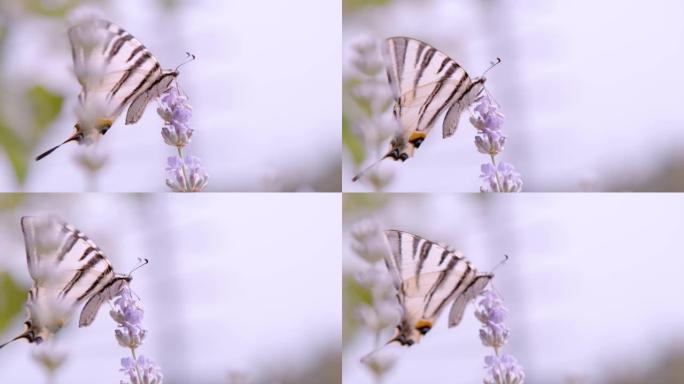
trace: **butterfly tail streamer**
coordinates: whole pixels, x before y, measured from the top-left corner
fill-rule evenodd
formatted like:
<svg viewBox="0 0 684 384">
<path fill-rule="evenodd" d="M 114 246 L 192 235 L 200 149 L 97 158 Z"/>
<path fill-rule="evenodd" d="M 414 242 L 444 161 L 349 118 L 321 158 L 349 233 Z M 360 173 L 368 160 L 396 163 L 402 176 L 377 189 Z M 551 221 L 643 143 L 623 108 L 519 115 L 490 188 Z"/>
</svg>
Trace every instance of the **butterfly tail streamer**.
<svg viewBox="0 0 684 384">
<path fill-rule="evenodd" d="M 49 155 L 57 149 L 63 145 L 72 141 L 78 141 L 78 140 L 80 133 L 77 132 L 63 142 L 57 145 L 42 153 L 35 158 L 35 161 L 38 161 Z"/>
</svg>

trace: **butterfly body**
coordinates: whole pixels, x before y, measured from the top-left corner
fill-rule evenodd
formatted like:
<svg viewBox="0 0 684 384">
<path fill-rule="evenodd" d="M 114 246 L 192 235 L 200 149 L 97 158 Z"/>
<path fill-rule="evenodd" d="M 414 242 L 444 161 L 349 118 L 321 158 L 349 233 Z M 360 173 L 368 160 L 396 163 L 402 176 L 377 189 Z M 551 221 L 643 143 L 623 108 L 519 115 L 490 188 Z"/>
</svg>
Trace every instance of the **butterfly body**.
<svg viewBox="0 0 684 384">
<path fill-rule="evenodd" d="M 420 341 L 422 337 L 430 331 L 442 312 L 450 306 L 449 327 L 456 327 L 461 321 L 466 305 L 483 291 L 494 275 L 487 273 L 479 273 L 463 255 L 445 246 L 406 232 L 394 230 L 387 230 L 385 236 L 390 252 L 385 256 L 385 261 L 392 276 L 397 295 L 401 318 L 396 328 L 394 337 L 386 344 L 396 343 L 406 346 L 410 346 Z"/>
<path fill-rule="evenodd" d="M 46 217 L 23 217 L 21 223 L 26 249 L 28 269 L 34 284 L 29 291 L 26 307 L 28 317 L 24 324 L 26 330 L 10 341 L 26 338 L 30 343 L 41 343 L 59 331 L 68 321 L 79 307 L 83 305 L 79 321 L 81 327 L 90 325 L 94 320 L 101 305 L 118 294 L 125 284 L 131 283 L 131 276 L 116 274 L 108 260 L 97 245 L 81 232 L 72 226 L 52 216 Z"/>
<path fill-rule="evenodd" d="M 81 86 L 76 113 L 79 121 L 75 124 L 75 132 L 62 143 L 39 155 L 35 160 L 40 160 L 64 144 L 73 141 L 79 144 L 92 144 L 108 131 L 124 110 L 128 107 L 125 124 L 133 124 L 139 121 L 148 103 L 158 97 L 167 90 L 180 73 L 176 70 L 163 70 L 157 60 L 145 47 L 142 43 L 116 24 L 100 19 L 91 19 L 72 26 L 68 31 L 74 66 L 74 72 Z"/>
</svg>

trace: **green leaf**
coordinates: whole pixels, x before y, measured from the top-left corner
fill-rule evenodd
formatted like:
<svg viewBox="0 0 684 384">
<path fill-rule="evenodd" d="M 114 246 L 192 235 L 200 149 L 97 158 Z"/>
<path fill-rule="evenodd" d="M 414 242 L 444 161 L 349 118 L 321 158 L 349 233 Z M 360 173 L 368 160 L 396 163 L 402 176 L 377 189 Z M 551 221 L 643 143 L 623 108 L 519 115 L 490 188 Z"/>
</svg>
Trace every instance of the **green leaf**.
<svg viewBox="0 0 684 384">
<path fill-rule="evenodd" d="M 349 126 L 348 119 L 343 115 L 342 126 L 342 138 L 343 144 L 350 154 L 355 165 L 360 165 L 364 161 L 365 157 L 365 151 L 363 145 L 357 136 L 353 134 Z"/>
<path fill-rule="evenodd" d="M 39 136 L 56 118 L 59 114 L 64 100 L 62 96 L 54 93 L 41 86 L 37 85 L 29 89 L 26 95 L 34 118 L 37 136 Z"/>
<path fill-rule="evenodd" d="M 8 127 L 0 120 L 0 144 L 3 148 L 7 157 L 11 164 L 18 182 L 22 184 L 25 180 L 27 175 L 27 149 L 25 144 L 17 134 L 17 133 Z"/>
<path fill-rule="evenodd" d="M 26 296 L 25 289 L 18 285 L 8 273 L 4 272 L 0 272 L 0 334 L 4 332 L 11 323 L 14 318 L 21 312 Z"/>
<path fill-rule="evenodd" d="M 371 305 L 373 301 L 372 297 L 369 291 L 358 283 L 351 273 L 345 273 L 343 276 L 343 332 L 343 344 L 345 344 L 352 339 L 358 328 L 358 321 L 355 316 L 358 305 L 363 303 L 364 304 Z"/>
<path fill-rule="evenodd" d="M 81 0 L 46 1 L 42 0 L 23 0 L 24 6 L 27 11 L 38 15 L 50 17 L 63 18 L 75 8 L 81 4 Z"/>
<path fill-rule="evenodd" d="M 388 4 L 392 1 L 390 0 L 343 0 L 343 10 L 346 12 L 352 11 L 357 11 L 366 7 L 373 6 L 380 6 Z"/>
</svg>

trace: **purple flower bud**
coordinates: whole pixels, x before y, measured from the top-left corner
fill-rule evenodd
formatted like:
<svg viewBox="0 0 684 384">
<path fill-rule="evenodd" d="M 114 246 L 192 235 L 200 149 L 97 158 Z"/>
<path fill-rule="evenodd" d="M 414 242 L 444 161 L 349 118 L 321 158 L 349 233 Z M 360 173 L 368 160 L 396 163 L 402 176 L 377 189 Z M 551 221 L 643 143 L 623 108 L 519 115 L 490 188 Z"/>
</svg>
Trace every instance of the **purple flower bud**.
<svg viewBox="0 0 684 384">
<path fill-rule="evenodd" d="M 482 131 L 486 130 L 493 131 L 498 131 L 503 123 L 504 121 L 504 115 L 500 111 L 498 105 L 491 100 L 486 94 L 478 99 L 477 104 L 474 109 L 475 115 L 470 117 L 470 121 L 478 130 Z"/>
<path fill-rule="evenodd" d="M 193 129 L 189 127 L 186 123 L 182 122 L 177 122 L 175 121 L 162 127 L 162 133 L 161 133 L 165 143 L 169 145 L 181 148 L 185 146 L 189 143 L 193 133 Z"/>
<path fill-rule="evenodd" d="M 128 348 L 134 349 L 143 344 L 147 331 L 135 325 L 129 324 L 124 324 L 115 329 L 115 336 L 120 346 Z"/>
<path fill-rule="evenodd" d="M 499 131 L 493 130 L 484 129 L 476 136 L 475 141 L 476 146 L 479 152 L 485 154 L 492 155 L 496 155 L 503 150 L 506 138 L 504 134 Z"/>
<path fill-rule="evenodd" d="M 203 190 L 206 186 L 208 182 L 208 175 L 201 166 L 201 162 L 197 157 L 189 156 L 184 160 L 177 156 L 172 156 L 167 159 L 167 176 L 166 183 L 174 192 L 198 192 Z"/>
<path fill-rule="evenodd" d="M 135 360 L 129 357 L 121 359 L 121 367 L 119 371 L 127 374 L 131 384 L 161 384 L 163 381 L 163 375 L 159 366 L 158 366 L 151 360 L 146 357 L 141 355 Z M 138 378 L 138 371 L 141 377 L 140 376 L 141 382 Z"/>
<path fill-rule="evenodd" d="M 189 171 L 188 180 L 189 192 L 198 192 L 203 190 L 206 186 L 208 182 L 208 174 L 204 170 L 201 165 L 200 159 L 196 157 L 192 156 L 188 156 L 185 160 L 185 164 Z"/>
</svg>

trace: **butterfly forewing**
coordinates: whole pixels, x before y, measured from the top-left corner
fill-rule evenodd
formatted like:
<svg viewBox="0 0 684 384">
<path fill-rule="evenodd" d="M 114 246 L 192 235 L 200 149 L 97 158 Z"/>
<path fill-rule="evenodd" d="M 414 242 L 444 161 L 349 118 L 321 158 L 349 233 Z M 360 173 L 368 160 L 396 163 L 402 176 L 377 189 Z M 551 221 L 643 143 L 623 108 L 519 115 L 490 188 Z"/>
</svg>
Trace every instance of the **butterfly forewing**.
<svg viewBox="0 0 684 384">
<path fill-rule="evenodd" d="M 451 105 L 459 101 L 472 85 L 472 81 L 464 69 L 446 55 L 433 47 L 419 40 L 403 37 L 395 37 L 386 40 L 383 52 L 385 58 L 389 82 L 393 93 L 395 104 L 395 114 L 403 129 L 410 132 L 415 131 L 428 132 L 442 113 L 448 110 Z"/>
<path fill-rule="evenodd" d="M 460 319 L 466 304 L 482 291 L 492 276 L 488 274 L 479 274 L 461 254 L 444 246 L 409 233 L 395 230 L 389 230 L 384 233 L 390 251 L 385 258 L 397 290 L 397 298 L 401 307 L 403 327 L 415 327 L 420 321 L 425 320 L 431 325 L 445 308 L 453 304 L 449 324 L 456 325 Z M 400 332 L 404 332 L 404 340 L 413 337 L 410 330 L 400 328 Z"/>
<path fill-rule="evenodd" d="M 116 276 L 111 265 L 98 246 L 79 230 L 53 216 L 44 217 L 22 217 L 21 224 L 25 242 L 28 268 L 34 284 L 28 293 L 26 330 L 13 340 L 25 338 L 30 342 L 40 342 L 58 331 L 69 319 L 80 304 L 87 302 L 81 315 L 80 325 L 88 325 L 93 321 L 101 304 L 116 295 L 125 283 L 130 282 L 130 276 Z"/>
<path fill-rule="evenodd" d="M 98 117 L 114 120 L 120 115 L 124 108 L 140 94 L 157 82 L 164 73 L 158 61 L 146 48 L 143 44 L 122 28 L 115 24 L 104 20 L 89 20 L 68 29 L 74 63 L 74 68 L 83 89 L 78 99 L 84 109 L 96 107 L 105 109 L 104 115 Z"/>
</svg>

